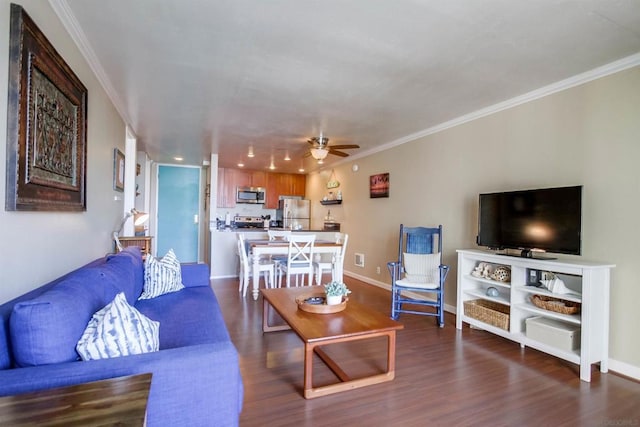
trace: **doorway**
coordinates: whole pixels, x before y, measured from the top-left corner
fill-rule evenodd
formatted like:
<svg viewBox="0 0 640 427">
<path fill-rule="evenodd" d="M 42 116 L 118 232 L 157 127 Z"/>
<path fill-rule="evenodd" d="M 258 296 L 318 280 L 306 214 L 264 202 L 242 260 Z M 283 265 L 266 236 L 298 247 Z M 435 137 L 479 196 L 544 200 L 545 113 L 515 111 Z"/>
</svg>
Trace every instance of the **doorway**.
<svg viewBox="0 0 640 427">
<path fill-rule="evenodd" d="M 157 176 L 157 215 L 156 252 L 158 256 L 164 256 L 169 249 L 173 250 L 180 262 L 197 262 L 199 258 L 200 200 L 201 167 L 190 166 L 159 165 Z"/>
</svg>

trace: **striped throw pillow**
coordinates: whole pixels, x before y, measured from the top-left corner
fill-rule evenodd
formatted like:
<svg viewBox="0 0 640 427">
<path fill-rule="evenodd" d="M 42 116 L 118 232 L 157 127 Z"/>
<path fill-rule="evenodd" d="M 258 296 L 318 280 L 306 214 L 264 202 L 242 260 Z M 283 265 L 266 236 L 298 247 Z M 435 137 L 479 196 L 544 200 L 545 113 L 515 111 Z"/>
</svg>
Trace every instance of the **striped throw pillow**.
<svg viewBox="0 0 640 427">
<path fill-rule="evenodd" d="M 159 351 L 159 322 L 151 320 L 127 303 L 124 292 L 120 292 L 109 304 L 94 314 L 78 343 L 75 348 L 82 360 L 86 361 Z"/>
<path fill-rule="evenodd" d="M 181 278 L 181 265 L 171 248 L 164 257 L 160 259 L 158 259 L 148 254 L 145 263 L 144 284 L 144 288 L 139 300 L 154 298 L 164 294 L 178 291 L 184 288 Z"/>
</svg>

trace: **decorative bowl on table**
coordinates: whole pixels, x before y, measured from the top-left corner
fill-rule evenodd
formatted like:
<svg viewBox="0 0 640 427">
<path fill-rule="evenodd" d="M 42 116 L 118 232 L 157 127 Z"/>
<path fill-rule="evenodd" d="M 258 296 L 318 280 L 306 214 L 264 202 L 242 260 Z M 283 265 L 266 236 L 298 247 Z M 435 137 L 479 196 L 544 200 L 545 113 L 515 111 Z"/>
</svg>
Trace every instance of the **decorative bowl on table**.
<svg viewBox="0 0 640 427">
<path fill-rule="evenodd" d="M 344 296 L 340 304 L 330 305 L 326 305 L 326 298 L 324 293 L 315 293 L 313 294 L 308 294 L 302 295 L 296 298 L 296 302 L 300 310 L 307 312 L 319 314 L 327 314 L 336 313 L 342 311 L 346 308 L 348 297 Z"/>
</svg>

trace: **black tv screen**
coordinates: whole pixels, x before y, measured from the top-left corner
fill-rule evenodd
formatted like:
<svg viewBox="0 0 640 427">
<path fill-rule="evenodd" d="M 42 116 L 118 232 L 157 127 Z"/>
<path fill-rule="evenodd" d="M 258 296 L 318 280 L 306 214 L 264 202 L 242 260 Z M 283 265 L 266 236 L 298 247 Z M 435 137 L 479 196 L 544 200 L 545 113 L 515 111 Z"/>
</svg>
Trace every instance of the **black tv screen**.
<svg viewBox="0 0 640 427">
<path fill-rule="evenodd" d="M 479 223 L 477 241 L 478 245 L 500 250 L 505 249 L 520 249 L 528 252 L 534 249 L 557 253 L 581 255 L 581 222 L 582 186 L 554 188 L 479 194 Z"/>
</svg>

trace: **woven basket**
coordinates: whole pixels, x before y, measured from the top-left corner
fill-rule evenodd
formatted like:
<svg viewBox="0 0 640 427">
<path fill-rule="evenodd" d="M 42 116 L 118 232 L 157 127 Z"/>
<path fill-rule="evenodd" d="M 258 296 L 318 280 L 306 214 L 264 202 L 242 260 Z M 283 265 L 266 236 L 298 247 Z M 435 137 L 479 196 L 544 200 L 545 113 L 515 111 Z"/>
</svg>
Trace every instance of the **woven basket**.
<svg viewBox="0 0 640 427">
<path fill-rule="evenodd" d="M 464 312 L 466 316 L 473 318 L 482 322 L 505 330 L 509 330 L 509 318 L 510 314 L 509 307 L 492 301 L 478 299 L 476 300 L 472 300 L 464 301 Z"/>
<path fill-rule="evenodd" d="M 556 298 L 539 295 L 535 294 L 530 297 L 532 303 L 536 306 L 543 309 L 564 314 L 576 314 L 580 312 L 581 308 L 581 303 L 573 302 Z"/>
</svg>

